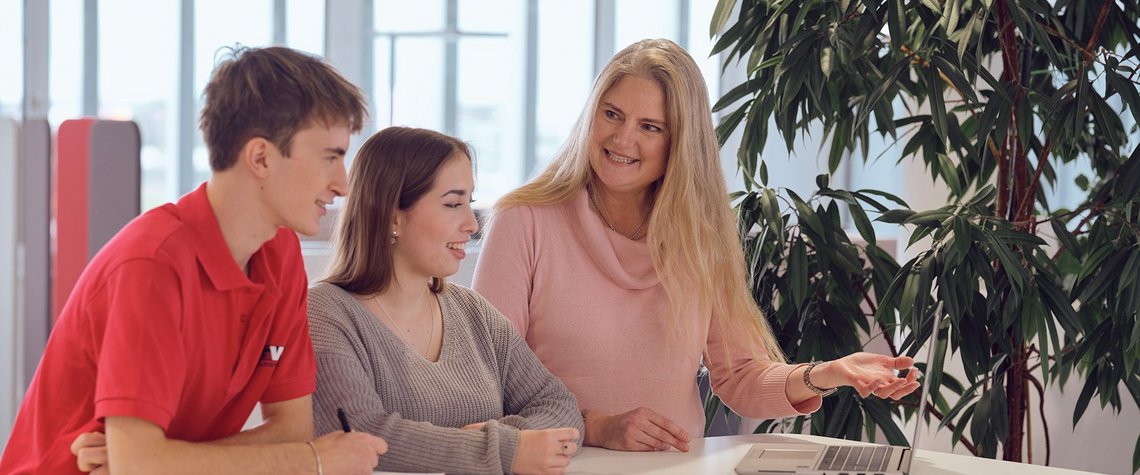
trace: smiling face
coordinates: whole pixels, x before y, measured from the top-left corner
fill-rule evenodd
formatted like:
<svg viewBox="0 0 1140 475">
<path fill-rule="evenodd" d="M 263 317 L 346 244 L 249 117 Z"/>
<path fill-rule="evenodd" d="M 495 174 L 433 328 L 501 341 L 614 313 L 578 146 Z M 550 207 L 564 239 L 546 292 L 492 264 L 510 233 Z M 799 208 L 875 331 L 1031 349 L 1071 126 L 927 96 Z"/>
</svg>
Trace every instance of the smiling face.
<svg viewBox="0 0 1140 475">
<path fill-rule="evenodd" d="M 273 168 L 273 173 L 265 183 L 266 202 L 275 218 L 275 225 L 287 227 L 305 235 L 316 235 L 319 231 L 319 221 L 326 213 L 326 208 L 338 196 L 343 196 L 347 190 L 347 181 L 344 158 L 349 143 L 350 131 L 346 125 L 326 126 L 318 124 L 299 130 L 293 137 L 290 156 L 284 156 L 278 148 L 269 143 L 266 151 L 267 161 Z"/>
<path fill-rule="evenodd" d="M 474 183 L 472 162 L 463 152 L 454 152 L 437 170 L 431 188 L 408 209 L 397 211 L 395 229 L 398 235 L 398 241 L 394 248 L 393 262 L 399 280 L 411 282 L 436 277 L 446 277 L 458 272 L 460 261 L 466 256 L 465 247 L 473 233 L 478 230 L 478 224 L 472 209 Z"/>
<path fill-rule="evenodd" d="M 591 131 L 591 147 L 588 154 L 591 167 L 598 179 L 598 188 L 604 191 L 617 194 L 644 193 L 650 185 L 663 176 L 667 165 L 670 145 L 670 133 L 666 119 L 666 103 L 664 91 L 658 82 L 645 76 L 631 75 L 622 78 L 603 95 L 594 116 Z"/>
</svg>

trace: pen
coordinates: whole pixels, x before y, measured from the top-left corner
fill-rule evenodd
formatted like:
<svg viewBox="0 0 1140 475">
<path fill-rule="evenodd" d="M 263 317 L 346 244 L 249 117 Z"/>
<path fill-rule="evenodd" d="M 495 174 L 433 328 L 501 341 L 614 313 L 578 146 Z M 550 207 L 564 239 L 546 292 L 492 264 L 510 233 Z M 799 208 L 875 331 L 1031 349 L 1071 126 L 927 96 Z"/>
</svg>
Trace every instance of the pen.
<svg viewBox="0 0 1140 475">
<path fill-rule="evenodd" d="M 340 422 L 342 428 L 344 432 L 351 432 L 352 430 L 348 421 L 347 416 L 345 412 L 342 408 L 337 408 L 337 416 Z"/>
</svg>

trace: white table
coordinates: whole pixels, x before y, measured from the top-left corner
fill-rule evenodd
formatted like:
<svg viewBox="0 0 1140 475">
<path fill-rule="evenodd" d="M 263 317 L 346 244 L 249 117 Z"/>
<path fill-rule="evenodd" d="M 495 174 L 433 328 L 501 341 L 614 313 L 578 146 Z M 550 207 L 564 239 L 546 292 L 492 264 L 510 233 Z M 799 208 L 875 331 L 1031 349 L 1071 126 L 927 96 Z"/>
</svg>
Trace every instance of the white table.
<svg viewBox="0 0 1140 475">
<path fill-rule="evenodd" d="M 818 442 L 836 444 L 858 444 L 862 443 L 815 436 L 784 434 L 761 434 L 703 438 L 693 440 L 687 453 L 675 452 L 622 452 L 590 447 L 583 448 L 572 460 L 566 473 L 584 475 L 621 474 L 734 475 L 734 468 L 755 442 L 802 443 Z M 967 456 L 927 450 L 917 450 L 911 470 L 911 475 L 984 474 L 1021 475 L 1056 475 L 1093 473 Z"/>
</svg>

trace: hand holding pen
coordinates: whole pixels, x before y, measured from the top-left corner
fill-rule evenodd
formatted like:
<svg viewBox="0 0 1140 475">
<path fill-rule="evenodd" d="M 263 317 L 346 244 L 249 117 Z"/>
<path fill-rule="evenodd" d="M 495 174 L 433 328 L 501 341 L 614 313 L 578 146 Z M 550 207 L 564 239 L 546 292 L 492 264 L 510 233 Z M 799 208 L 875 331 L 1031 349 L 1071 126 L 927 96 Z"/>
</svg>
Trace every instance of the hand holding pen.
<svg viewBox="0 0 1140 475">
<path fill-rule="evenodd" d="M 337 409 L 337 416 L 344 432 L 334 431 L 325 435 L 310 443 L 312 462 L 318 475 L 351 474 L 371 474 L 379 464 L 379 456 L 387 452 L 387 444 L 383 439 L 367 433 L 352 431 L 347 418 L 347 414 L 341 409 Z"/>
</svg>

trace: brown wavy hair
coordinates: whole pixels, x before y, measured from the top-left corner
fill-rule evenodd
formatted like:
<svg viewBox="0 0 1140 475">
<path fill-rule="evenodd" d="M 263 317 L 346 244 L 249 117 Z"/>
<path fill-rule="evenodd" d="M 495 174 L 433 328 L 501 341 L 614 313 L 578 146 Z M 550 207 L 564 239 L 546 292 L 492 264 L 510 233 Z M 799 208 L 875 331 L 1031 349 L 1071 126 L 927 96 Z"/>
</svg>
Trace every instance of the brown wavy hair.
<svg viewBox="0 0 1140 475">
<path fill-rule="evenodd" d="M 431 188 L 441 166 L 458 151 L 475 163 L 469 145 L 456 138 L 428 129 L 401 127 L 388 127 L 372 135 L 360 148 L 351 166 L 349 192 L 333 231 L 334 254 L 328 275 L 322 281 L 337 285 L 349 292 L 361 295 L 372 295 L 385 291 L 393 279 L 393 246 L 389 243 L 397 210 L 408 210 Z M 431 290 L 440 292 L 445 284 L 443 277 L 432 277 Z"/>
</svg>

